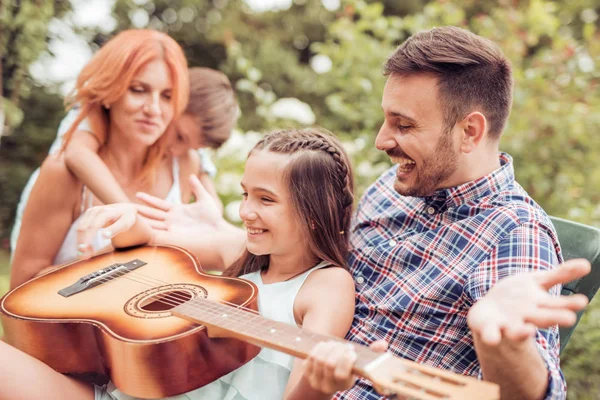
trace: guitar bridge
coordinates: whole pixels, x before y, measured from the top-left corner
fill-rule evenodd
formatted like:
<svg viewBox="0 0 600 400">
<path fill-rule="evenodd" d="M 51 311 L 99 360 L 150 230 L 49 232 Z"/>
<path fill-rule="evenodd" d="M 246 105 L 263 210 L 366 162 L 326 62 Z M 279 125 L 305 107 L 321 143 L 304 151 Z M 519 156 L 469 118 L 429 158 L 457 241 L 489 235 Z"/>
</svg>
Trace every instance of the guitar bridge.
<svg viewBox="0 0 600 400">
<path fill-rule="evenodd" d="M 59 294 L 64 297 L 68 297 L 92 288 L 128 273 L 147 264 L 147 263 L 138 259 L 136 259 L 126 263 L 116 263 L 88 274 L 80 278 L 73 284 L 58 291 Z"/>
</svg>

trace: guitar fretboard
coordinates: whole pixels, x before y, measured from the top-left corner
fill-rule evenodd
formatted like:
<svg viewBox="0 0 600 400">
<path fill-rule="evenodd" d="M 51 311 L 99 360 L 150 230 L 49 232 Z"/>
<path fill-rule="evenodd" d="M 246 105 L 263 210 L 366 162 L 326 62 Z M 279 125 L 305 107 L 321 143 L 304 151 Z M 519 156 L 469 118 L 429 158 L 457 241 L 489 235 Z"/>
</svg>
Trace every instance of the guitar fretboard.
<svg viewBox="0 0 600 400">
<path fill-rule="evenodd" d="M 300 358 L 306 358 L 314 346 L 319 342 L 333 340 L 351 344 L 337 337 L 318 334 L 284 323 L 270 320 L 248 310 L 202 298 L 195 298 L 172 309 L 173 314 L 206 326 L 211 336 L 224 336 L 236 338 L 264 347 L 275 349 Z M 353 345 L 358 357 L 355 367 L 357 372 L 362 371 L 366 365 L 381 355 L 363 346 Z"/>
<path fill-rule="evenodd" d="M 395 357 L 388 353 L 378 353 L 365 346 L 348 342 L 340 338 L 315 333 L 287 324 L 267 319 L 254 312 L 238 307 L 197 297 L 170 310 L 175 315 L 206 326 L 210 337 L 231 337 L 260 346 L 274 349 L 301 358 L 306 358 L 317 343 L 324 341 L 338 341 L 354 347 L 357 357 L 352 369 L 354 373 L 372 381 L 379 392 L 383 394 L 393 393 L 421 400 L 498 400 L 500 391 L 496 385 L 474 379 Z"/>
</svg>

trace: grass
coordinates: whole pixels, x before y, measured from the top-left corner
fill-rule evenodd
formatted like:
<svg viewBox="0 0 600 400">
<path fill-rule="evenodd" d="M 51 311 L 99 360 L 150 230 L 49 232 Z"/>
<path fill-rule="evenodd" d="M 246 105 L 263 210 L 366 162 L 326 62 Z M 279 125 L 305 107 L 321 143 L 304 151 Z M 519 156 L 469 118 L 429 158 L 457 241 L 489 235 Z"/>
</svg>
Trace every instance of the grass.
<svg viewBox="0 0 600 400">
<path fill-rule="evenodd" d="M 0 296 L 1 296 L 8 291 L 9 283 L 9 275 L 10 255 L 8 251 L 4 250 L 0 250 Z M 0 323 L 0 338 L 2 335 L 2 327 Z"/>
</svg>

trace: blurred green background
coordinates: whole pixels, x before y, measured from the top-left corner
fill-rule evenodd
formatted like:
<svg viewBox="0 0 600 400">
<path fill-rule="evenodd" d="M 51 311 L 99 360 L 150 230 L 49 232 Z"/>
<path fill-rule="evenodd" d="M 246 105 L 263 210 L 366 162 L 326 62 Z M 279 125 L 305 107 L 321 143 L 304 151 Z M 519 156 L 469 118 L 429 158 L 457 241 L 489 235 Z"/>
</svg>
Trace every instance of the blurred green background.
<svg viewBox="0 0 600 400">
<path fill-rule="evenodd" d="M 4 119 L 5 128 L 0 147 L 0 254 L 0 294 L 8 288 L 8 240 L 19 195 L 30 173 L 44 158 L 64 112 L 62 103 L 67 79 L 49 79 L 63 42 L 76 39 L 87 45 L 82 57 L 94 50 L 116 32 L 131 27 L 150 27 L 168 32 L 182 44 L 191 66 L 205 66 L 219 69 L 229 76 L 236 88 L 242 114 L 232 139 L 213 156 L 220 171 L 215 182 L 226 206 L 226 215 L 235 222 L 239 197 L 239 180 L 246 153 L 265 131 L 279 127 L 318 124 L 340 135 L 353 159 L 357 178 L 358 195 L 390 164 L 385 155 L 374 149 L 373 142 L 382 118 L 380 104 L 384 78 L 381 73 L 382 63 L 398 44 L 414 32 L 435 26 L 454 25 L 465 27 L 496 42 L 513 63 L 515 80 L 514 107 L 500 147 L 514 157 L 517 179 L 549 214 L 600 227 L 600 149 L 596 137 L 600 129 L 600 25 L 598 0 L 423 1 L 252 0 L 71 0 L 21 0 L 0 3 L 0 43 L 2 100 L 0 104 L 0 121 Z M 592 302 L 562 357 L 569 388 L 569 399 L 600 399 L 600 301 Z M 93 24 L 80 16 L 90 4 L 107 3 L 107 22 Z"/>
</svg>

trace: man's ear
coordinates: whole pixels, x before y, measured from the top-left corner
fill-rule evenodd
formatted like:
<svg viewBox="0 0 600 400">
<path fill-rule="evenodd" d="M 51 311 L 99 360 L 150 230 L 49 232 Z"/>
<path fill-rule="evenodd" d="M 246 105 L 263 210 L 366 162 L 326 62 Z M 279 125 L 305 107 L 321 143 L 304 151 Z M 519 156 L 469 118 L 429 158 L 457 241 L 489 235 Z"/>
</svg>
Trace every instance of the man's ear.
<svg viewBox="0 0 600 400">
<path fill-rule="evenodd" d="M 481 112 L 475 111 L 467 115 L 458 125 L 461 130 L 461 144 L 460 148 L 463 153 L 471 153 L 479 144 L 487 132 L 487 121 L 484 115 Z"/>
</svg>

